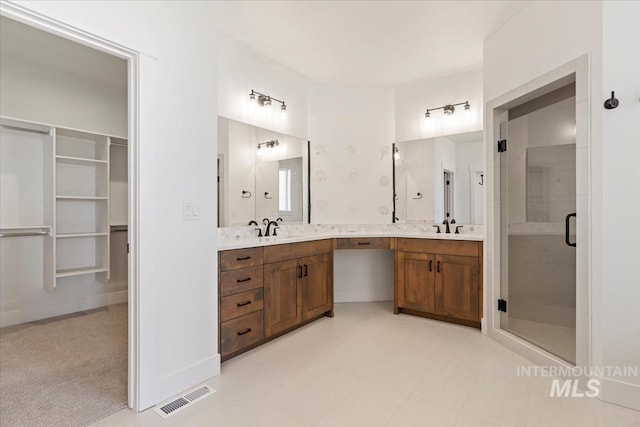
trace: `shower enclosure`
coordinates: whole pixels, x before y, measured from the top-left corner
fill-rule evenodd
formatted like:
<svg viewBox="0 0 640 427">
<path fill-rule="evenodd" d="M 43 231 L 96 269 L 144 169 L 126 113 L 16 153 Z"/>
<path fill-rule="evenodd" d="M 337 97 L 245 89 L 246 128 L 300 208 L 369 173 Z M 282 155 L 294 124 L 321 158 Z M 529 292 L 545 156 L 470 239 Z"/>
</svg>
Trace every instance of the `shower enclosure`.
<svg viewBox="0 0 640 427">
<path fill-rule="evenodd" d="M 499 303 L 501 328 L 572 364 L 576 363 L 576 245 L 575 223 L 576 217 L 576 113 L 575 82 L 508 109 L 508 120 L 500 125 L 500 160 L 500 185 L 501 293 Z"/>
</svg>

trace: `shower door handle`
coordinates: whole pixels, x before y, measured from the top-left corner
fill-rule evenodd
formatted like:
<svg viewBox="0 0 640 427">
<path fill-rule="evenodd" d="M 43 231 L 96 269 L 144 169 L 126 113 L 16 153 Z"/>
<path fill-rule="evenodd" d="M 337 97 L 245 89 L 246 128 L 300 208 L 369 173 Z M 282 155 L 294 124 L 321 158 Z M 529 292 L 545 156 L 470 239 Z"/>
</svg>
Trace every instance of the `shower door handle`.
<svg viewBox="0 0 640 427">
<path fill-rule="evenodd" d="M 574 241 L 573 244 L 570 240 L 570 218 L 572 217 L 576 217 L 576 213 L 575 212 L 567 215 L 565 219 L 565 241 L 567 245 L 572 247 L 576 247 L 576 243 Z"/>
</svg>

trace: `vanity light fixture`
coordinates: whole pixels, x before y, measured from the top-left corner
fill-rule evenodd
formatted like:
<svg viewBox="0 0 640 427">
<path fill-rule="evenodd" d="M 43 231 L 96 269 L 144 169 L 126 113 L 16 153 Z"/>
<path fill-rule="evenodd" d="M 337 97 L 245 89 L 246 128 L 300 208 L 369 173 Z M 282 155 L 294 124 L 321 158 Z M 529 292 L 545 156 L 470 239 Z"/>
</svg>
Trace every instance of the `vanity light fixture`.
<svg viewBox="0 0 640 427">
<path fill-rule="evenodd" d="M 286 111 L 287 107 L 284 101 L 275 98 L 269 95 L 264 94 L 254 90 L 251 90 L 249 97 L 250 101 L 254 101 L 258 103 L 258 105 L 263 106 L 271 106 L 273 101 L 277 102 L 281 104 L 281 111 Z"/>
<path fill-rule="evenodd" d="M 447 115 L 453 115 L 455 111 L 455 107 L 457 106 L 464 105 L 464 109 L 465 111 L 469 111 L 470 109 L 470 105 L 468 101 L 464 101 L 466 102 L 462 102 L 453 104 L 448 104 L 440 107 L 434 108 L 428 108 L 425 113 L 425 118 L 430 118 L 431 116 L 431 112 L 437 110 L 443 110 L 444 114 Z"/>
<path fill-rule="evenodd" d="M 275 140 L 273 140 L 261 143 L 258 144 L 257 147 L 258 150 L 261 150 L 263 145 L 266 148 L 274 148 L 275 146 L 279 146 L 279 142 L 276 138 Z"/>
</svg>

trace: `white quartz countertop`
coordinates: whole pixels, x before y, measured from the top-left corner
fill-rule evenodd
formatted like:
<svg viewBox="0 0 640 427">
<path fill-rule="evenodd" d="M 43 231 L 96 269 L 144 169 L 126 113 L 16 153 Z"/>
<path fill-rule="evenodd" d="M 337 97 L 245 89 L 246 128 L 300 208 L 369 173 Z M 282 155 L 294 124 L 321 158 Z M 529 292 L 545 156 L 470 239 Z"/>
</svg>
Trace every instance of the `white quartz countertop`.
<svg viewBox="0 0 640 427">
<path fill-rule="evenodd" d="M 319 240 L 337 238 L 358 238 L 381 237 L 415 238 L 439 240 L 451 240 L 484 241 L 484 234 L 479 226 L 479 232 L 462 232 L 461 234 L 449 233 L 440 233 L 412 230 L 405 231 L 399 230 L 359 230 L 355 231 L 335 230 L 328 230 L 325 232 L 316 232 L 307 234 L 301 233 L 292 233 L 275 236 L 265 237 L 260 238 L 256 237 L 227 237 L 219 241 L 218 251 L 226 250 L 275 245 Z"/>
</svg>

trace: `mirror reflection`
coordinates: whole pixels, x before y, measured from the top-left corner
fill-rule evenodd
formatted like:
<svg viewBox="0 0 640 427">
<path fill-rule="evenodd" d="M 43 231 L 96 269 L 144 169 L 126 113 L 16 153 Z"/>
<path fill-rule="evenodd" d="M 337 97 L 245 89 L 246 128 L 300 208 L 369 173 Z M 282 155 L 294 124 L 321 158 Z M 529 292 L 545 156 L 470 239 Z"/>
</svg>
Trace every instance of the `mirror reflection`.
<svg viewBox="0 0 640 427">
<path fill-rule="evenodd" d="M 309 155 L 307 141 L 226 118 L 218 117 L 218 215 L 220 227 L 248 225 L 250 221 L 262 222 L 264 218 L 286 222 L 308 222 L 308 173 Z"/>
<path fill-rule="evenodd" d="M 424 221 L 440 223 L 447 218 L 462 224 L 482 224 L 484 205 L 484 152 L 482 131 L 396 143 L 394 147 L 395 209 L 395 222 Z"/>
</svg>

